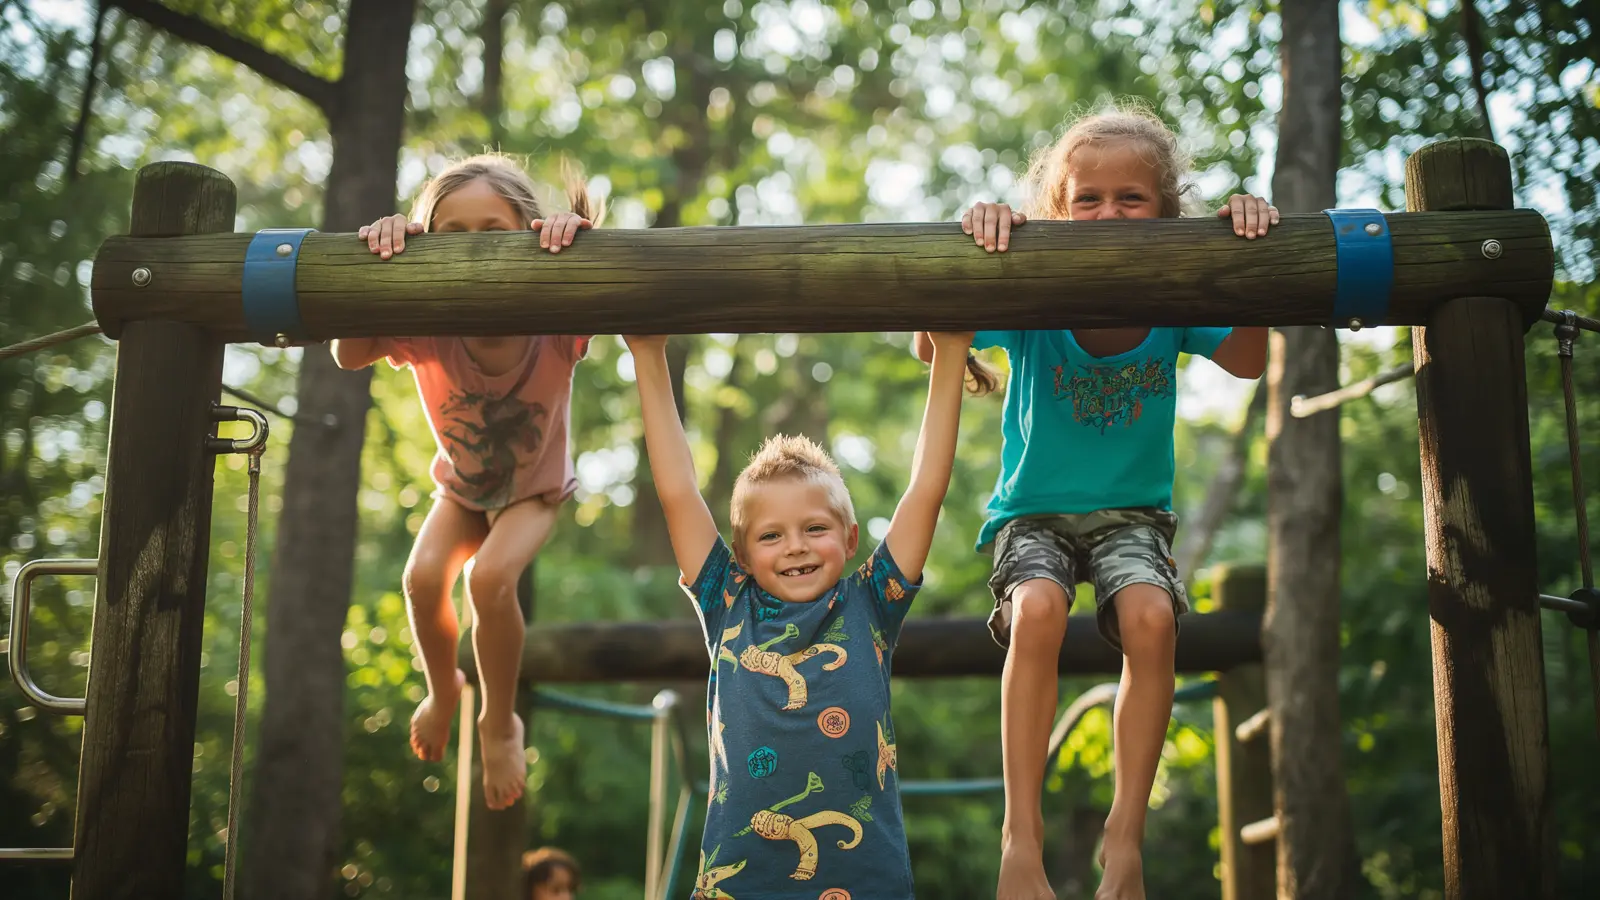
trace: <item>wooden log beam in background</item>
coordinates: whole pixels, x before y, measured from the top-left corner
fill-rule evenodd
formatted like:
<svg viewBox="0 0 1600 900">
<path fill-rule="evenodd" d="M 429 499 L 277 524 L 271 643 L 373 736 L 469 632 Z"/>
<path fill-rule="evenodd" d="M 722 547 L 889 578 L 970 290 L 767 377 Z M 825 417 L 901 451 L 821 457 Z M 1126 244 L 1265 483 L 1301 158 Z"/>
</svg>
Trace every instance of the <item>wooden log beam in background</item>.
<svg viewBox="0 0 1600 900">
<path fill-rule="evenodd" d="M 557 257 L 538 252 L 529 233 L 439 234 L 410 238 L 405 253 L 383 262 L 352 234 L 312 234 L 300 250 L 296 286 L 307 339 L 363 336 L 567 333 L 849 332 L 930 329 L 1329 324 L 1337 280 L 1331 220 L 1320 215 L 1287 216 L 1266 238 L 1246 242 L 1214 218 L 1138 222 L 1032 222 L 1015 234 L 1007 254 L 985 254 L 955 223 L 604 230 L 588 233 Z M 1436 306 L 1461 296 L 1488 294 L 1508 298 L 1533 322 L 1549 297 L 1553 276 L 1553 249 L 1547 224 L 1535 210 L 1389 214 L 1396 268 L 1388 324 L 1423 324 Z M 129 320 L 166 319 L 200 325 L 226 341 L 247 341 L 239 290 L 249 233 L 160 239 L 110 238 L 100 249 L 91 283 L 96 316 L 113 338 Z M 1499 242 L 1503 253 L 1490 260 L 1481 250 L 1489 238 Z M 132 273 L 143 266 L 152 274 L 146 286 L 135 286 Z"/>
<path fill-rule="evenodd" d="M 571 623 L 534 626 L 527 633 L 521 670 L 521 679 L 538 683 L 586 683 L 704 679 L 709 671 L 709 656 L 699 624 L 691 619 L 650 621 Z M 895 677 L 999 676 L 1004 662 L 1005 652 L 994 642 L 981 618 L 921 618 L 906 621 L 892 663 Z M 1185 616 L 1178 641 L 1176 662 L 1179 673 L 1222 671 L 1261 660 L 1259 613 L 1218 612 Z M 1062 648 L 1060 670 L 1064 674 L 1119 673 L 1122 658 L 1100 638 L 1092 616 L 1073 616 Z M 469 643 L 463 642 L 461 663 L 471 679 L 476 677 Z"/>
</svg>

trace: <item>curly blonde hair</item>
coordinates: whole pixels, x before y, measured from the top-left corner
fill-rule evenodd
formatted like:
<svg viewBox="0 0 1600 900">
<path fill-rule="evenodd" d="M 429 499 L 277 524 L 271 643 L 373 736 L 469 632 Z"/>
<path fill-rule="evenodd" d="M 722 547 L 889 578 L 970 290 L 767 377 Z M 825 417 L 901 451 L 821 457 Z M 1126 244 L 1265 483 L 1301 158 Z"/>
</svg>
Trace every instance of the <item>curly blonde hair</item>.
<svg viewBox="0 0 1600 900">
<path fill-rule="evenodd" d="M 747 509 L 752 490 L 764 484 L 785 480 L 820 486 L 827 491 L 830 507 L 847 529 L 856 525 L 856 519 L 850 495 L 837 465 L 826 451 L 814 441 L 802 435 L 780 435 L 767 439 L 753 456 L 736 480 L 731 501 L 730 517 L 734 535 L 734 547 L 742 547 L 749 523 Z"/>
<path fill-rule="evenodd" d="M 1137 147 L 1156 171 L 1161 217 L 1180 217 L 1183 213 L 1183 199 L 1194 187 L 1186 179 L 1191 161 L 1180 145 L 1178 137 L 1145 102 L 1134 99 L 1123 99 L 1110 106 L 1076 118 L 1054 143 L 1035 154 L 1023 182 L 1027 198 L 1023 211 L 1032 219 L 1071 219 L 1071 203 L 1067 193 L 1071 157 L 1079 150 L 1087 146 L 1127 143 Z"/>
<path fill-rule="evenodd" d="M 432 231 L 435 212 L 440 201 L 453 192 L 477 180 L 483 180 L 513 207 L 525 228 L 534 220 L 544 216 L 534 183 L 521 166 L 510 156 L 500 153 L 484 153 L 456 161 L 426 183 L 417 196 L 410 215 L 412 221 L 421 223 L 426 231 Z M 591 198 L 584 180 L 574 167 L 563 159 L 561 168 L 570 210 L 598 225 L 604 217 L 605 207 Z"/>
</svg>

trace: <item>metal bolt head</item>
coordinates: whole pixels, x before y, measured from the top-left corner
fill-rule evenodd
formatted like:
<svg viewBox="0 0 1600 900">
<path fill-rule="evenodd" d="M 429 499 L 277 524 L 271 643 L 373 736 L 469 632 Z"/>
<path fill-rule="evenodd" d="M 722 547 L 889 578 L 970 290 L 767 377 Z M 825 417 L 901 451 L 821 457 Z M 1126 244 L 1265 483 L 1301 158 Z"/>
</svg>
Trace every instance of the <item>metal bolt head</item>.
<svg viewBox="0 0 1600 900">
<path fill-rule="evenodd" d="M 292 245 L 288 243 L 281 243 L 275 248 L 278 256 L 283 257 L 288 257 L 293 253 L 294 249 Z"/>
<path fill-rule="evenodd" d="M 149 285 L 153 277 L 150 268 L 140 266 L 133 271 L 131 277 L 133 284 L 138 287 L 143 287 Z"/>
<path fill-rule="evenodd" d="M 1383 230 L 1383 226 L 1376 222 L 1370 222 L 1365 227 L 1365 232 L 1371 236 L 1377 236 L 1381 234 Z"/>
<path fill-rule="evenodd" d="M 1481 246 L 1481 251 L 1483 256 L 1488 259 L 1496 259 L 1500 258 L 1503 252 L 1502 243 L 1494 239 L 1484 240 Z"/>
<path fill-rule="evenodd" d="M 1364 323 L 1358 318 L 1352 318 L 1349 322 L 1349 330 L 1354 331 L 1359 331 L 1364 327 Z"/>
<path fill-rule="evenodd" d="M 282 333 L 275 334 L 274 343 L 278 348 L 288 348 L 291 344 L 291 340 L 289 336 Z"/>
</svg>

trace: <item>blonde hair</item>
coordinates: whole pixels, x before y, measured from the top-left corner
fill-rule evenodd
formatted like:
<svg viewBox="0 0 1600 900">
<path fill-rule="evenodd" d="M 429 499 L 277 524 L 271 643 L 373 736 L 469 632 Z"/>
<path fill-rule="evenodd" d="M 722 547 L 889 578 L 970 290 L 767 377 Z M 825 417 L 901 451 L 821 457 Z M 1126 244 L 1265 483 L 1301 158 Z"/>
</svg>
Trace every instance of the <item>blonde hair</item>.
<svg viewBox="0 0 1600 900">
<path fill-rule="evenodd" d="M 1030 218 L 1049 219 L 1071 219 L 1071 204 L 1067 192 L 1071 157 L 1084 147 L 1126 142 L 1134 144 L 1144 153 L 1145 161 L 1156 170 L 1161 217 L 1180 217 L 1183 212 L 1182 198 L 1194 187 L 1185 181 L 1190 162 L 1175 133 L 1142 100 L 1123 99 L 1110 106 L 1077 118 L 1052 145 L 1037 152 L 1023 181 L 1028 200 L 1023 209 Z"/>
<path fill-rule="evenodd" d="M 544 216 L 534 183 L 521 166 L 507 155 L 499 153 L 484 153 L 456 161 L 426 183 L 418 195 L 411 211 L 411 219 L 422 224 L 425 231 L 433 231 L 433 219 L 439 202 L 453 192 L 477 180 L 483 180 L 514 208 L 523 226 L 527 227 L 533 220 Z M 564 159 L 561 168 L 570 210 L 598 225 L 604 217 L 605 207 L 591 198 L 581 174 Z"/>
<path fill-rule="evenodd" d="M 766 439 L 737 478 L 733 491 L 730 512 L 735 548 L 742 547 L 749 521 L 746 509 L 752 490 L 764 484 L 785 480 L 820 486 L 827 491 L 831 511 L 836 514 L 847 529 L 857 524 L 852 501 L 837 465 L 823 448 L 804 435 L 779 435 Z"/>
<path fill-rule="evenodd" d="M 1183 198 L 1194 186 L 1185 181 L 1190 162 L 1175 133 L 1142 101 L 1128 97 L 1098 111 L 1077 117 L 1054 143 L 1035 154 L 1023 181 L 1027 201 L 1022 209 L 1030 218 L 1064 220 L 1071 218 L 1071 201 L 1067 194 L 1071 156 L 1082 148 L 1124 142 L 1131 143 L 1143 152 L 1145 161 L 1156 170 L 1160 217 L 1180 217 L 1183 212 Z M 999 372 L 969 352 L 967 363 L 969 392 L 979 396 L 992 392 L 999 384 Z"/>
</svg>

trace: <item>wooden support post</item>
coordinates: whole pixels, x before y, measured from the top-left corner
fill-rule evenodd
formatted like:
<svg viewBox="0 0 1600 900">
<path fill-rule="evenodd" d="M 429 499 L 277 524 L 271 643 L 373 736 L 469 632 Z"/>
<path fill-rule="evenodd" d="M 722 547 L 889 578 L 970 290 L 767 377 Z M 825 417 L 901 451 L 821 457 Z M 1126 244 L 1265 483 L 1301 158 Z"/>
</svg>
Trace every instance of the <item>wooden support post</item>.
<svg viewBox="0 0 1600 900">
<path fill-rule="evenodd" d="M 78 792 L 73 897 L 100 900 L 183 896 L 185 870 L 215 457 L 204 444 L 215 431 L 210 409 L 219 396 L 223 345 L 197 325 L 145 320 L 122 331 L 115 377 L 85 726 Z M 166 162 L 142 168 L 135 186 L 130 231 L 134 236 L 153 237 L 232 231 L 236 207 L 235 186 L 218 172 L 194 164 Z M 151 294 L 165 290 L 162 282 L 133 274 Z"/>
<path fill-rule="evenodd" d="M 1218 693 L 1213 702 L 1223 900 L 1272 900 L 1276 895 L 1276 853 L 1273 844 L 1246 844 L 1242 832 L 1243 826 L 1271 817 L 1273 810 L 1270 746 L 1259 729 L 1255 735 L 1239 734 L 1239 726 L 1263 712 L 1266 704 L 1265 676 L 1261 663 L 1252 663 L 1218 674 Z M 1258 566 L 1228 566 L 1215 574 L 1213 592 L 1219 610 L 1260 614 L 1265 609 L 1267 588 L 1265 568 Z"/>
<path fill-rule="evenodd" d="M 471 772 L 465 861 L 466 873 L 464 897 L 468 900 L 499 900 L 519 896 L 522 854 L 527 848 L 527 827 L 530 802 L 527 793 L 505 810 L 489 810 L 483 793 L 481 755 L 469 754 L 469 760 L 458 760 L 458 766 L 466 766 Z M 527 625 L 531 625 L 535 608 L 534 577 L 535 563 L 525 570 L 518 583 L 518 599 Z M 518 709 L 524 720 L 526 740 L 532 741 L 533 683 L 518 684 Z M 462 716 L 462 728 L 476 727 L 472 716 Z"/>
<path fill-rule="evenodd" d="M 1465 298 L 1446 303 L 1413 332 L 1440 772 L 1446 897 L 1455 900 L 1514 897 L 1547 900 L 1556 896 L 1556 859 L 1551 822 L 1548 731 L 1537 583 L 1528 415 L 1524 363 L 1524 317 L 1516 306 L 1499 298 Z M 1466 139 L 1429 144 L 1410 157 L 1406 168 L 1406 202 L 1411 210 L 1506 209 L 1513 205 L 1507 152 L 1489 141 Z M 1476 258 L 1502 260 L 1505 250 L 1487 233 Z"/>
</svg>

